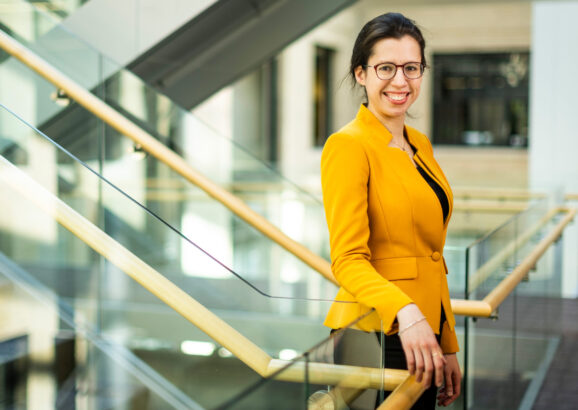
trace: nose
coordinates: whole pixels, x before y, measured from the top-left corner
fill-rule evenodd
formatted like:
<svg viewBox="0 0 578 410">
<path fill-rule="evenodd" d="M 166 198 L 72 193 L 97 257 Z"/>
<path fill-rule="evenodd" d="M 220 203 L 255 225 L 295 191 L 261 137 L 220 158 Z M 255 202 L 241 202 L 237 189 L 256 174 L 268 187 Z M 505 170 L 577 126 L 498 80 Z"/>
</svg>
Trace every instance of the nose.
<svg viewBox="0 0 578 410">
<path fill-rule="evenodd" d="M 390 80 L 392 84 L 400 85 L 404 85 L 408 82 L 403 72 L 403 68 L 398 66 L 395 74 L 394 77 Z"/>
</svg>

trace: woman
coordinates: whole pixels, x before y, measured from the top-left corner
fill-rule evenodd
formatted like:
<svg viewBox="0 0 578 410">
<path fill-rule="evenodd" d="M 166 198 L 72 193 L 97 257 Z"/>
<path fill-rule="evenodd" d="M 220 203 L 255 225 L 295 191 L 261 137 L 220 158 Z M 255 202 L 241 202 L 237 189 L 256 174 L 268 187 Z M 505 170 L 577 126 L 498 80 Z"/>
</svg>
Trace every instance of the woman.
<svg viewBox="0 0 578 410">
<path fill-rule="evenodd" d="M 350 75 L 365 91 L 367 102 L 361 106 L 355 119 L 329 138 L 324 148 L 321 163 L 323 196 L 330 237 L 332 270 L 341 287 L 324 323 L 333 329 L 341 329 L 370 310 L 375 310 L 356 324 L 357 331 L 383 331 L 382 344 L 386 367 L 406 368 L 429 388 L 414 408 L 434 408 L 439 386 L 438 404 L 445 406 L 454 401 L 460 393 L 461 374 L 456 356 L 458 348 L 446 277 L 447 269 L 442 255 L 448 223 L 452 208 L 452 191 L 435 158 L 427 137 L 405 124 L 406 113 L 418 97 L 423 73 L 426 66 L 424 38 L 416 25 L 401 14 L 387 13 L 372 20 L 363 27 L 355 43 L 351 60 Z"/>
</svg>

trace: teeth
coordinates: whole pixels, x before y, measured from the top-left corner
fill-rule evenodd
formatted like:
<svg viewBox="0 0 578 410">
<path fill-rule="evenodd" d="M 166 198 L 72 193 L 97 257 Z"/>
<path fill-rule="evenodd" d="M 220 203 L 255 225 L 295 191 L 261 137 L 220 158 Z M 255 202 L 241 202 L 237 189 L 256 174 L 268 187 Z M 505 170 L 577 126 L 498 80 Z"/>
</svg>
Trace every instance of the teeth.
<svg viewBox="0 0 578 410">
<path fill-rule="evenodd" d="M 399 101 L 403 100 L 406 96 L 405 94 L 387 94 L 391 99 Z"/>
</svg>

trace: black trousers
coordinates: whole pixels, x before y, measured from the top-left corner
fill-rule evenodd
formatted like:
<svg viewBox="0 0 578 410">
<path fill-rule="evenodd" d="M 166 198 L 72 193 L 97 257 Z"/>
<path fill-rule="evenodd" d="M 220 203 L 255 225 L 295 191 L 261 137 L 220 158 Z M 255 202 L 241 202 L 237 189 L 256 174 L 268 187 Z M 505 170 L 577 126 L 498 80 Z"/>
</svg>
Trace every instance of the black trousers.
<svg viewBox="0 0 578 410">
<path fill-rule="evenodd" d="M 344 364 L 357 366 L 378 368 L 380 367 L 407 370 L 407 363 L 400 339 L 397 334 L 388 336 L 380 332 L 369 333 L 354 329 L 346 329 L 334 334 L 334 363 L 339 364 Z M 356 398 L 348 402 L 349 408 L 353 410 L 373 410 L 379 406 L 391 392 L 387 391 L 367 390 Z M 435 410 L 437 387 L 432 382 L 432 386 L 425 391 L 411 409 L 417 410 Z M 442 307 L 442 312 L 439 335 L 435 335 L 440 343 L 441 331 L 446 318 Z M 343 396 L 347 396 L 349 392 L 344 392 Z"/>
</svg>

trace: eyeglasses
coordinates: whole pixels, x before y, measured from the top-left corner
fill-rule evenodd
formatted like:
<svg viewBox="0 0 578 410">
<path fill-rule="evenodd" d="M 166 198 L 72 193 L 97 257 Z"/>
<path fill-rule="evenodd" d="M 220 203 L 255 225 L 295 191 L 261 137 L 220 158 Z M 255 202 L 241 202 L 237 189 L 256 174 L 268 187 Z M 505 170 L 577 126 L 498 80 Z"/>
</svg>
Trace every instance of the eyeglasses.
<svg viewBox="0 0 578 410">
<path fill-rule="evenodd" d="M 408 79 L 417 79 L 422 77 L 425 68 L 424 64 L 417 62 L 409 62 L 401 65 L 397 65 L 393 63 L 386 62 L 375 65 L 367 65 L 364 67 L 374 67 L 377 77 L 382 80 L 389 80 L 395 77 L 398 67 L 401 67 L 404 75 Z"/>
</svg>

